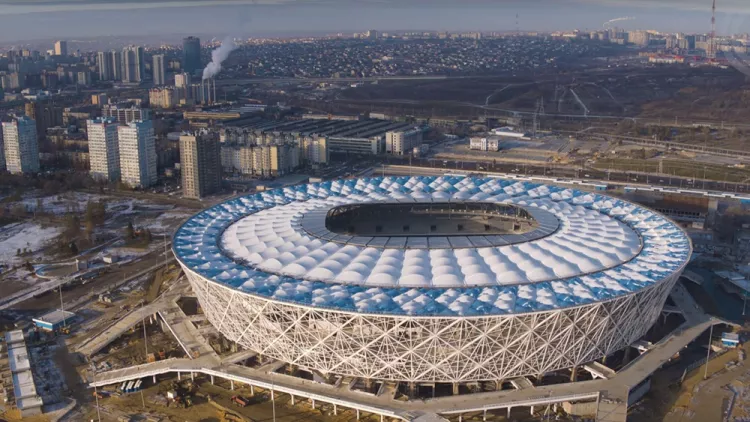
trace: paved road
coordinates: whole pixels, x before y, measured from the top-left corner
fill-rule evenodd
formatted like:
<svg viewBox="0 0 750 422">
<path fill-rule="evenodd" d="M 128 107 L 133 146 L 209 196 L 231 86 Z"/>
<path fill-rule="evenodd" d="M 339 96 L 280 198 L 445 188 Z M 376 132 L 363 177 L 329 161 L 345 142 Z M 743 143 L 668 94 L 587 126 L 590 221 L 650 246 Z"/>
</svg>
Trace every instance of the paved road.
<svg viewBox="0 0 750 422">
<path fill-rule="evenodd" d="M 168 299 L 178 298 L 181 293 L 175 292 L 168 292 L 160 299 L 150 304 L 140 307 L 135 308 L 128 314 L 114 322 L 103 330 L 98 333 L 93 335 L 86 341 L 78 345 L 76 351 L 86 356 L 90 356 L 98 352 L 122 335 L 129 329 L 143 320 L 163 309 L 169 305 Z M 163 266 L 164 262 L 148 268 L 123 279 L 122 284 L 138 278 Z M 101 292 L 108 290 L 113 286 L 104 286 L 97 289 Z M 74 309 L 77 304 L 74 302 L 68 304 L 67 309 Z M 90 300 L 90 297 L 84 297 L 79 300 L 83 302 Z M 100 293 L 95 293 L 91 297 L 95 297 Z M 174 261 L 173 256 L 168 262 Z"/>
</svg>

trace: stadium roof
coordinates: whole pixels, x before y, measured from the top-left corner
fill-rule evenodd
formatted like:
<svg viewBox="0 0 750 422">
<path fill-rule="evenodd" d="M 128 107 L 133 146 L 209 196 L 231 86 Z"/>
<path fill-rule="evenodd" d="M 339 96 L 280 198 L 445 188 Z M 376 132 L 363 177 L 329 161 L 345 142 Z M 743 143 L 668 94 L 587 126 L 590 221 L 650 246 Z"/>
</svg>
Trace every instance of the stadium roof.
<svg viewBox="0 0 750 422">
<path fill-rule="evenodd" d="M 691 249 L 686 233 L 661 215 L 631 203 L 599 194 L 512 180 L 450 176 L 442 177 L 394 177 L 339 180 L 284 188 L 236 198 L 208 209 L 188 220 L 176 233 L 173 245 L 177 257 L 199 275 L 247 293 L 294 304 L 362 313 L 425 316 L 472 316 L 534 312 L 582 305 L 607 300 L 651 286 L 680 269 L 688 260 Z M 512 203 L 523 208 L 539 211 L 535 215 L 553 215 L 559 222 L 555 230 L 535 239 L 498 246 L 496 242 L 483 243 L 482 236 L 461 236 L 432 243 L 432 239 L 402 236 L 403 248 L 384 248 L 381 239 L 343 239 L 325 230 L 313 234 L 303 228 L 303 220 L 335 206 L 354 203 L 393 201 L 448 201 L 452 200 Z"/>
</svg>

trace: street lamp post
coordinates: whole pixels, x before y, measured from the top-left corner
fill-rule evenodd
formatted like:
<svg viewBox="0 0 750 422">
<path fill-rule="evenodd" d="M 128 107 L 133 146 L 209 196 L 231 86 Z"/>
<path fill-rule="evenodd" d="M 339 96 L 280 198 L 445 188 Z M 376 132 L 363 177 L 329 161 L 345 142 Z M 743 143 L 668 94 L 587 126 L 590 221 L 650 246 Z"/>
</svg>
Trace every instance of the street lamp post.
<svg viewBox="0 0 750 422">
<path fill-rule="evenodd" d="M 272 410 L 273 422 L 276 422 L 276 418 L 275 401 L 274 381 L 272 377 L 272 387 L 271 392 L 272 406 Z"/>
<path fill-rule="evenodd" d="M 64 304 L 62 292 L 62 286 L 63 282 L 61 281 L 59 284 L 59 293 L 61 306 L 60 309 L 61 312 L 63 317 L 63 327 L 67 327 L 66 319 L 65 314 L 64 308 Z"/>
<path fill-rule="evenodd" d="M 710 328 L 710 332 L 709 335 L 706 362 L 704 372 L 704 379 L 708 378 L 707 377 L 708 364 L 709 362 L 711 350 L 711 343 L 713 327 L 713 323 Z"/>
<path fill-rule="evenodd" d="M 145 319 L 146 317 L 144 312 L 142 319 L 144 334 L 144 348 L 146 357 L 148 360 L 147 334 L 146 325 L 146 321 Z M 145 299 L 141 301 L 141 312 L 143 312 Z"/>
<path fill-rule="evenodd" d="M 94 395 L 96 404 L 97 416 L 98 422 L 101 422 L 100 409 L 99 410 L 98 394 L 96 384 L 96 367 L 94 363 L 92 363 L 91 366 L 93 377 L 94 385 Z"/>
</svg>

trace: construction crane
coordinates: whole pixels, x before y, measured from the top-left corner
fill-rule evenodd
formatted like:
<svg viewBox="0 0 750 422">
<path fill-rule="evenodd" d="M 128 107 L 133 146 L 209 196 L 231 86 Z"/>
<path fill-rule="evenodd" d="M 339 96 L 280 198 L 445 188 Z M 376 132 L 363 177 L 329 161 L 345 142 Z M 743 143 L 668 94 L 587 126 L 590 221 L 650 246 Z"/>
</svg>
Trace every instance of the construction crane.
<svg viewBox="0 0 750 422">
<path fill-rule="evenodd" d="M 716 4 L 716 0 L 712 0 L 712 8 L 711 27 L 711 31 L 710 35 L 709 46 L 707 54 L 707 58 L 713 62 L 716 58 L 716 53 L 715 30 L 715 18 Z"/>
</svg>

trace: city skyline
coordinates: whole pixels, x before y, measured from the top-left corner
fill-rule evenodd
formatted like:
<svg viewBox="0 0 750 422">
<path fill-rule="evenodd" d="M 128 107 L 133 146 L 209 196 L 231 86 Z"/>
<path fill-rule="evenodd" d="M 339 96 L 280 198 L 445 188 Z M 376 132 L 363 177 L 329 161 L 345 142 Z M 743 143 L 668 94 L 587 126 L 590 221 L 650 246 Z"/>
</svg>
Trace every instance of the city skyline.
<svg viewBox="0 0 750 422">
<path fill-rule="evenodd" d="M 653 29 L 669 32 L 708 32 L 710 28 L 710 2 L 704 0 L 676 1 L 643 1 L 626 4 L 615 0 L 593 3 L 586 0 L 566 0 L 554 2 L 543 0 L 530 2 L 508 1 L 498 4 L 480 0 L 460 3 L 440 1 L 426 8 L 423 0 L 414 0 L 397 4 L 369 2 L 323 1 L 302 4 L 297 1 L 263 1 L 251 3 L 243 0 L 221 0 L 217 2 L 193 1 L 160 1 L 147 3 L 139 1 L 111 2 L 82 1 L 34 2 L 0 1 L 0 43 L 53 37 L 62 38 L 141 35 L 156 37 L 172 34 L 186 33 L 246 36 L 298 35 L 361 31 L 374 28 L 384 31 L 410 30 L 487 31 L 544 31 L 577 29 L 596 30 L 607 20 L 629 15 L 635 18 L 618 24 L 627 29 Z M 750 7 L 744 1 L 722 1 L 717 10 L 717 32 L 721 34 L 750 32 Z M 112 19 L 113 13 L 117 13 L 118 19 Z"/>
</svg>

